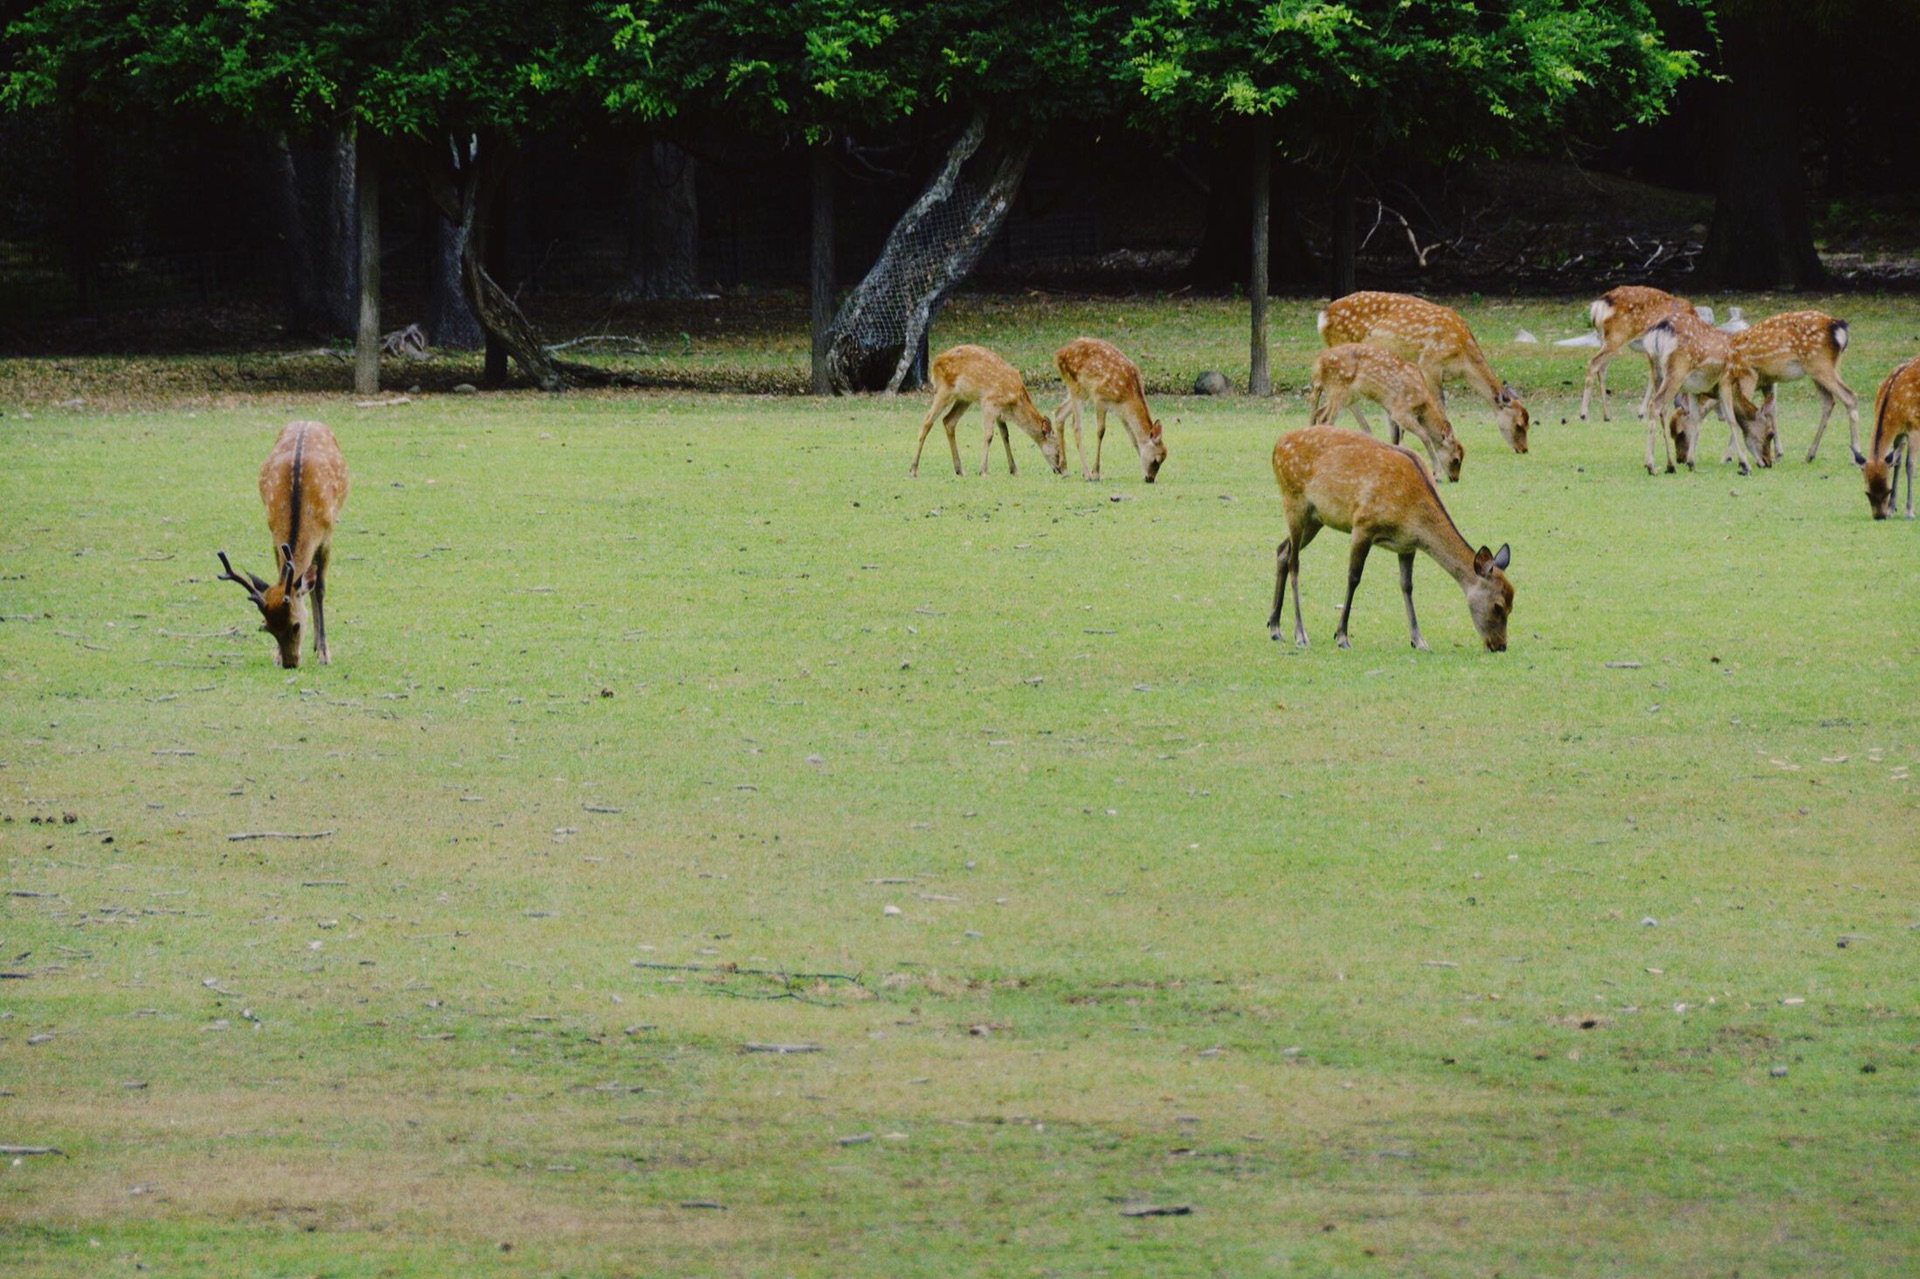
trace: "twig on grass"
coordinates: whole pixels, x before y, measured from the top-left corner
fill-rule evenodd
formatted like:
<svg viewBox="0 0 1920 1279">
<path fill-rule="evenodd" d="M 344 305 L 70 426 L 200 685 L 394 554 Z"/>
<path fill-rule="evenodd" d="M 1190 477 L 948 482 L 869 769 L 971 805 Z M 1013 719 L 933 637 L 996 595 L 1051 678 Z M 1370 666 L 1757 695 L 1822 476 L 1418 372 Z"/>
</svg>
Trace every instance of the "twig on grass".
<svg viewBox="0 0 1920 1279">
<path fill-rule="evenodd" d="M 859 976 L 827 972 L 808 972 L 739 967 L 732 965 L 712 965 L 662 963 L 635 959 L 631 961 L 631 966 L 650 969 L 715 973 L 725 975 L 737 974 L 776 977 L 789 980 L 797 978 L 843 981 L 860 985 Z"/>
<path fill-rule="evenodd" d="M 50 1146 L 39 1146 L 0 1144 L 0 1155 L 26 1156 L 43 1155 L 64 1155 L 64 1151 L 59 1148 Z"/>
<path fill-rule="evenodd" d="M 813 1053 L 822 1051 L 819 1045 L 802 1043 L 775 1043 L 748 1041 L 743 1046 L 742 1051 L 750 1053 L 767 1053 L 780 1054 Z"/>
<path fill-rule="evenodd" d="M 313 840 L 329 837 L 336 832 L 330 829 L 322 831 L 306 833 L 294 832 L 264 831 L 229 833 L 226 838 L 230 841 L 240 841 L 264 839 Z"/>
</svg>

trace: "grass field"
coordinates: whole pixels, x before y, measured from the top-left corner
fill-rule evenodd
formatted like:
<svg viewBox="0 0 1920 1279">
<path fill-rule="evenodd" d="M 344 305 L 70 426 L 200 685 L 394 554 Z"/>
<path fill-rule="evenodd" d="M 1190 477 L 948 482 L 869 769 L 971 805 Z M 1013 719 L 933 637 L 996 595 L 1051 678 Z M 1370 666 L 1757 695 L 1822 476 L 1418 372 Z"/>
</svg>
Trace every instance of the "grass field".
<svg viewBox="0 0 1920 1279">
<path fill-rule="evenodd" d="M 1029 442 L 978 479 L 978 418 L 962 424 L 967 477 L 948 475 L 937 435 L 918 481 L 904 474 L 924 401 L 680 393 L 438 396 L 367 410 L 341 395 L 115 393 L 115 360 L 0 367 L 0 1141 L 62 1152 L 0 1157 L 0 1252 L 15 1275 L 836 1275 L 1059 1274 L 1783 1275 L 1911 1273 L 1920 1255 L 1920 895 L 1915 525 L 1871 522 L 1840 421 L 1810 466 L 1811 389 L 1783 390 L 1787 462 L 1743 480 L 1713 460 L 1692 474 L 1645 476 L 1632 359 L 1615 364 L 1616 421 L 1572 424 L 1585 353 L 1498 341 L 1521 324 L 1550 341 L 1584 322 L 1579 300 L 1496 305 L 1459 301 L 1535 412 L 1531 455 L 1505 453 L 1484 410 L 1454 398 L 1466 472 L 1443 496 L 1471 541 L 1513 545 L 1510 651 L 1482 650 L 1455 585 L 1423 559 L 1414 582 L 1431 653 L 1409 651 L 1391 555 L 1374 558 L 1344 653 L 1332 645 L 1346 557 L 1330 533 L 1303 558 L 1309 650 L 1268 642 L 1264 627 L 1281 519 L 1267 454 L 1303 401 L 1156 397 L 1172 453 L 1156 486 L 1141 486 L 1122 433 L 1101 486 L 1049 475 Z M 269 561 L 253 473 L 289 416 L 329 420 L 354 473 L 330 579 L 332 666 L 282 671 L 212 551 L 259 572 Z M 1165 393 L 1205 366 L 1244 376 L 1242 314 L 1228 303 L 983 301 L 953 307 L 935 341 L 988 340 L 1040 381 L 1049 350 L 1077 330 L 1115 336 Z M 1863 398 L 1920 340 L 1912 305 L 1841 298 L 1856 340 L 1843 372 Z M 1297 386 L 1313 343 L 1309 305 L 1276 318 L 1275 376 Z M 801 359 L 714 340 L 716 368 Z M 78 382 L 87 407 L 49 407 Z"/>
</svg>

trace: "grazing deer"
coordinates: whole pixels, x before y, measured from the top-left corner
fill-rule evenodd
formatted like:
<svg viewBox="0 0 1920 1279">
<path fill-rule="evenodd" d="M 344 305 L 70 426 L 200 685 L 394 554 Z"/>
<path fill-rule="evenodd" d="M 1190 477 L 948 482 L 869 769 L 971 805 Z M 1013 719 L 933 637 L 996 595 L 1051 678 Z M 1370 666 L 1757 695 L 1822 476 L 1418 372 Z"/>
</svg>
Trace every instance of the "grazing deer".
<svg viewBox="0 0 1920 1279">
<path fill-rule="evenodd" d="M 1749 474 L 1748 450 L 1762 467 L 1772 465 L 1770 425 L 1740 389 L 1742 375 L 1731 337 L 1687 311 L 1675 313 L 1651 326 L 1641 338 L 1657 382 L 1651 401 L 1663 411 L 1648 413 L 1645 462 L 1649 475 L 1655 471 L 1655 439 L 1671 437 L 1674 447 L 1667 451 L 1666 472 L 1674 472 L 1676 457 L 1692 471 L 1705 398 L 1716 397 L 1722 416 L 1735 427 L 1737 447 L 1744 432 L 1746 449 L 1738 449 L 1741 475 Z"/>
<path fill-rule="evenodd" d="M 278 574 L 271 584 L 252 574 L 244 578 L 234 571 L 224 550 L 217 553 L 224 570 L 220 579 L 240 583 L 263 616 L 263 627 L 277 641 L 279 665 L 288 669 L 298 667 L 306 609 L 304 597 L 310 594 L 315 628 L 315 653 L 322 665 L 330 662 L 324 619 L 325 578 L 333 529 L 348 492 L 347 469 L 333 434 L 325 424 L 315 421 L 294 421 L 282 430 L 260 471 L 258 485 L 278 559 Z"/>
<path fill-rule="evenodd" d="M 1514 390 L 1492 371 L 1472 333 L 1455 310 L 1409 295 L 1381 292 L 1355 292 L 1335 301 L 1317 315 L 1317 327 L 1327 346 L 1358 342 L 1378 346 L 1418 365 L 1426 378 L 1434 401 L 1444 407 L 1443 380 L 1460 378 L 1496 408 L 1496 422 L 1504 439 L 1516 453 L 1528 452 L 1529 413 Z"/>
<path fill-rule="evenodd" d="M 1777 440 L 1773 386 L 1805 376 L 1812 379 L 1823 404 L 1820 420 L 1805 458 L 1813 462 L 1836 401 L 1845 405 L 1849 417 L 1850 449 L 1857 465 L 1867 460 L 1860 450 L 1857 395 L 1838 378 L 1838 365 L 1849 344 L 1849 324 L 1815 309 L 1777 314 L 1734 334 L 1731 341 L 1741 368 L 1740 392 L 1750 400 L 1764 394 L 1762 408 L 1770 435 Z M 1728 458 L 1735 446 L 1730 438 Z"/>
<path fill-rule="evenodd" d="M 937 418 L 941 420 L 951 449 L 956 476 L 963 473 L 955 433 L 958 420 L 972 404 L 979 403 L 986 425 L 980 475 L 986 475 L 996 428 L 1006 451 L 1010 474 L 1018 474 L 1006 423 L 1012 421 L 1033 439 L 1056 474 L 1065 472 L 1064 440 L 1053 422 L 1037 410 L 1018 371 L 989 348 L 962 344 L 942 352 L 931 361 L 932 403 L 922 424 L 910 473 L 915 477 L 926 438 Z"/>
<path fill-rule="evenodd" d="M 1430 394 L 1425 377 L 1416 366 L 1383 349 L 1363 344 L 1349 343 L 1327 348 L 1315 358 L 1311 376 L 1310 423 L 1331 425 L 1343 407 L 1350 409 L 1364 432 L 1372 431 L 1353 396 L 1357 395 L 1373 399 L 1385 409 L 1392 423 L 1392 442 L 1399 445 L 1404 430 L 1423 442 L 1437 474 L 1443 467 L 1450 482 L 1458 482 L 1465 451 L 1455 437 L 1445 413 Z"/>
<path fill-rule="evenodd" d="M 1138 367 L 1114 346 L 1097 338 L 1079 337 L 1055 353 L 1055 365 L 1065 383 L 1067 395 L 1053 416 L 1064 423 L 1070 410 L 1074 439 L 1086 480 L 1101 479 L 1101 452 L 1109 407 L 1116 408 L 1141 459 L 1144 482 L 1153 483 L 1167 455 L 1160 422 L 1151 418 L 1144 396 L 1143 381 Z M 1091 401 L 1097 419 L 1095 456 L 1091 472 L 1086 467 L 1081 426 L 1082 404 Z"/>
<path fill-rule="evenodd" d="M 1295 609 L 1294 643 L 1303 646 L 1308 642 L 1301 615 L 1298 563 L 1301 553 L 1323 526 L 1351 532 L 1347 597 L 1335 638 L 1340 647 L 1350 647 L 1349 624 L 1353 599 L 1370 548 L 1377 544 L 1397 553 L 1413 648 L 1427 649 L 1413 609 L 1412 578 L 1415 551 L 1424 551 L 1456 578 L 1465 593 L 1473 623 L 1489 651 L 1504 651 L 1515 590 L 1503 573 L 1510 561 L 1509 548 L 1474 550 L 1454 526 L 1425 467 L 1413 452 L 1343 428 L 1320 424 L 1282 433 L 1273 451 L 1273 466 L 1285 509 L 1289 535 L 1277 548 L 1276 591 L 1267 627 L 1273 640 L 1281 638 L 1281 617 L 1289 574 L 1293 578 Z"/>
<path fill-rule="evenodd" d="M 1907 494 L 1904 516 L 1910 520 L 1915 517 L 1914 484 L 1914 435 L 1920 432 L 1920 356 L 1895 368 L 1880 385 L 1876 396 L 1873 433 L 1864 467 L 1867 496 L 1874 519 L 1886 519 L 1892 514 L 1898 494 L 1900 464 L 1904 457 Z"/>
<path fill-rule="evenodd" d="M 1606 367 L 1622 349 L 1641 350 L 1640 337 L 1652 325 L 1672 314 L 1693 309 L 1688 300 L 1649 286 L 1623 285 L 1610 290 L 1589 305 L 1590 321 L 1601 342 L 1600 348 L 1589 360 L 1579 418 L 1588 421 L 1589 405 L 1596 382 L 1599 386 L 1603 421 L 1610 420 Z M 1647 390 L 1638 415 L 1644 419 L 1650 410 L 1655 381 L 1650 373 Z"/>
</svg>

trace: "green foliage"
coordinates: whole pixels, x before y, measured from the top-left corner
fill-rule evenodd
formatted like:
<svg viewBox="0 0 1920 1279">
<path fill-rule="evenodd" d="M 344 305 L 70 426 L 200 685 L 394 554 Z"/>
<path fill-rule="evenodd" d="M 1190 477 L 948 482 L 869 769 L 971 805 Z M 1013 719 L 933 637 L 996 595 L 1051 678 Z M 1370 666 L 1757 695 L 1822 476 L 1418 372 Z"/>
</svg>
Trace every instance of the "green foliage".
<svg viewBox="0 0 1920 1279">
<path fill-rule="evenodd" d="M 1615 124 L 1659 115 L 1678 81 L 1698 69 L 1694 53 L 1669 48 L 1644 0 L 1351 0 L 1148 0 L 1134 18 L 1126 41 L 1148 117 L 1178 128 L 1234 116 L 1270 116 L 1284 145 L 1301 152 L 1329 145 L 1368 153 L 1393 143 L 1447 158 L 1523 147 L 1564 123 Z"/>
</svg>

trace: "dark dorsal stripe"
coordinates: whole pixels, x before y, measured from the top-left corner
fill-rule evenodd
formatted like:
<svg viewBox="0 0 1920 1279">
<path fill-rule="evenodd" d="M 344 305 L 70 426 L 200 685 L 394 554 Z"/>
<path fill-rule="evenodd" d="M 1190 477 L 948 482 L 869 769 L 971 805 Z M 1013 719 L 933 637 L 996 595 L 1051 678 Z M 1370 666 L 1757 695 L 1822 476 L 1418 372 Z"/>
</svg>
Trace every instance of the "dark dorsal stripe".
<svg viewBox="0 0 1920 1279">
<path fill-rule="evenodd" d="M 289 564 L 296 563 L 300 537 L 304 440 L 307 429 L 304 423 L 296 437 L 291 479 L 290 504 L 290 522 L 288 538 L 289 554 Z"/>
</svg>

